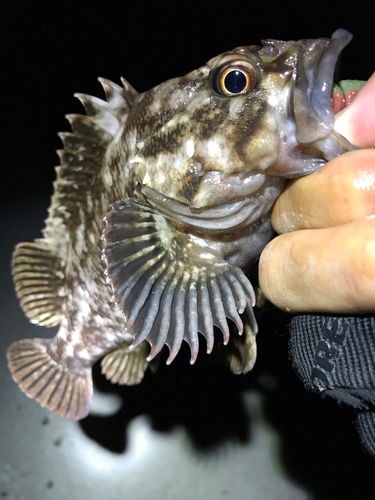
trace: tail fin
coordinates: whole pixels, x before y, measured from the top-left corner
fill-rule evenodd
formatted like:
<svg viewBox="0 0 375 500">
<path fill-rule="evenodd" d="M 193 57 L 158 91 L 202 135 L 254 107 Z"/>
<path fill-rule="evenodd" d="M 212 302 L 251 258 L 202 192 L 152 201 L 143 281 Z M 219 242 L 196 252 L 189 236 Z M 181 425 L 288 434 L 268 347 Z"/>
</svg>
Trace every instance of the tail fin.
<svg viewBox="0 0 375 500">
<path fill-rule="evenodd" d="M 7 353 L 8 363 L 14 379 L 20 387 L 29 397 L 33 398 L 46 408 L 62 416 L 79 420 L 87 416 L 89 409 L 93 391 L 92 384 L 91 370 L 82 368 L 81 374 L 76 374 L 66 366 L 52 358 L 48 351 L 48 347 L 52 340 L 48 339 L 25 339 L 13 343 L 8 349 Z"/>
</svg>

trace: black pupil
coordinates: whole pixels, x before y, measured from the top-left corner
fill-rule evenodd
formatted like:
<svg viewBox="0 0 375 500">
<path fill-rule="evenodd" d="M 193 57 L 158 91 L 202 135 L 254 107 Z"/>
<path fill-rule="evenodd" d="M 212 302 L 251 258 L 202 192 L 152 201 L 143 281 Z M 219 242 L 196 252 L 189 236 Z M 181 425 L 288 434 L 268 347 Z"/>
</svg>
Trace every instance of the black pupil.
<svg viewBox="0 0 375 500">
<path fill-rule="evenodd" d="M 245 89 L 246 85 L 246 78 L 244 74 L 240 71 L 238 70 L 233 70 L 229 72 L 228 72 L 224 80 L 225 86 L 227 91 L 233 94 L 237 94 L 241 92 Z"/>
</svg>

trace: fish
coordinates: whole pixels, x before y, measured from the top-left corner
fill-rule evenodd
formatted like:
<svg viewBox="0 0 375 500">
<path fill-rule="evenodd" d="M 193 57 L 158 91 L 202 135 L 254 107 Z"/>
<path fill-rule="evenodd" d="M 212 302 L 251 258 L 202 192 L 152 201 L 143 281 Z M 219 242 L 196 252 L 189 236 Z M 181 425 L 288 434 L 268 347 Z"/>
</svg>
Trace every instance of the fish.
<svg viewBox="0 0 375 500">
<path fill-rule="evenodd" d="M 92 365 L 101 358 L 102 372 L 112 383 L 138 385 L 165 345 L 169 348 L 168 365 L 175 359 L 184 340 L 190 347 L 192 365 L 198 357 L 200 333 L 206 340 L 208 354 L 219 344 L 226 362 L 234 373 L 247 373 L 255 364 L 258 327 L 254 313 L 255 291 L 246 273 L 274 234 L 270 221 L 271 207 L 289 179 L 309 174 L 330 160 L 355 148 L 335 130 L 331 96 L 335 64 L 340 53 L 353 36 L 341 28 L 328 38 L 285 41 L 266 39 L 259 45 L 241 46 L 213 58 L 201 67 L 140 94 L 123 78 L 120 85 L 99 77 L 106 99 L 76 93 L 87 113 L 66 115 L 72 131 L 59 134 L 63 144 L 53 192 L 42 238 L 17 244 L 12 257 L 12 270 L 17 297 L 25 314 L 32 323 L 48 327 L 60 326 L 54 338 L 23 339 L 12 343 L 7 352 L 8 364 L 14 380 L 27 395 L 61 416 L 78 420 L 87 417 L 93 393 Z"/>
</svg>

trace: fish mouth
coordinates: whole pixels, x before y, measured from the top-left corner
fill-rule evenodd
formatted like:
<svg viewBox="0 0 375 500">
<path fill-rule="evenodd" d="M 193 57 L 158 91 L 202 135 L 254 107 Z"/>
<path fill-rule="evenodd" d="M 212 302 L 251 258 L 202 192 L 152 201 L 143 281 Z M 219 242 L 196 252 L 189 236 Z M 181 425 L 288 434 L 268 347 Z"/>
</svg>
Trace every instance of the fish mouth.
<svg viewBox="0 0 375 500">
<path fill-rule="evenodd" d="M 333 131 L 335 120 L 331 100 L 332 91 L 335 68 L 339 55 L 352 38 L 352 34 L 343 28 L 333 32 L 331 39 L 323 38 L 312 40 L 300 40 L 299 45 L 299 53 L 297 59 L 297 69 L 294 90 L 294 112 L 296 127 L 296 137 L 299 143 L 312 143 L 325 138 Z"/>
<path fill-rule="evenodd" d="M 151 205 L 160 211 L 160 213 L 168 219 L 184 225 L 193 229 L 199 232 L 216 234 L 225 233 L 231 233 L 254 224 L 270 210 L 275 199 L 281 191 L 281 186 L 277 184 L 261 188 L 251 196 L 246 196 L 225 202 L 219 205 L 210 205 L 198 208 L 193 206 L 186 202 L 171 198 L 148 186 L 143 187 L 142 193 Z"/>
</svg>

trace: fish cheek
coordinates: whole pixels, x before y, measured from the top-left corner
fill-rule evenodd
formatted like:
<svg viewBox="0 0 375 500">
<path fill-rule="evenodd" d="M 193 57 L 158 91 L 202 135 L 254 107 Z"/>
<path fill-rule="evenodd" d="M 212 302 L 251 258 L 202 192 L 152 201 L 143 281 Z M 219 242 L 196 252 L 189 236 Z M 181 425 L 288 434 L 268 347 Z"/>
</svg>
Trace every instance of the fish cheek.
<svg viewBox="0 0 375 500">
<path fill-rule="evenodd" d="M 178 192 L 182 200 L 185 200 L 190 203 L 195 197 L 200 188 L 202 181 L 202 176 L 199 175 L 202 167 L 200 163 L 194 160 L 190 162 L 190 167 L 183 177 L 180 188 Z"/>
<path fill-rule="evenodd" d="M 252 93 L 247 99 L 235 118 L 232 119 L 233 124 L 228 135 L 228 143 L 232 145 L 233 149 L 233 154 L 237 155 L 238 163 L 242 165 L 238 169 L 239 171 L 260 170 L 264 169 L 257 164 L 262 164 L 265 158 L 267 158 L 271 152 L 275 151 L 277 145 L 275 123 L 266 116 L 267 106 L 265 92 L 261 91 L 258 93 Z"/>
<path fill-rule="evenodd" d="M 264 127 L 260 122 L 258 130 L 254 131 L 250 140 L 242 146 L 244 147 L 243 156 L 246 163 L 251 166 L 256 166 L 253 171 L 263 171 L 265 170 L 277 161 L 278 156 L 279 144 L 277 132 L 270 123 L 265 123 Z"/>
<path fill-rule="evenodd" d="M 212 96 L 210 106 L 198 107 L 193 113 L 191 117 L 191 122 L 190 133 L 195 137 L 197 141 L 205 141 L 214 136 L 228 119 L 231 100 L 225 97 Z"/>
</svg>

